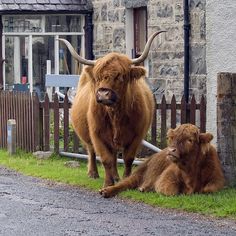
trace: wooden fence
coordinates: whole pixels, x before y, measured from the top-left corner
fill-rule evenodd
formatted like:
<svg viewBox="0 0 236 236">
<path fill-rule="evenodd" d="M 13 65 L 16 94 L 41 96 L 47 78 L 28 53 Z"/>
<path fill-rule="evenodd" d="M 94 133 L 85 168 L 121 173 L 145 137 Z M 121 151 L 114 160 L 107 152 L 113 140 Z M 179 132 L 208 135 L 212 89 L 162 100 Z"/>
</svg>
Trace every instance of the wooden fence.
<svg viewBox="0 0 236 236">
<path fill-rule="evenodd" d="M 31 94 L 23 92 L 12 92 L 0 91 L 0 148 L 7 148 L 7 119 L 15 119 L 17 128 L 16 133 L 17 147 L 30 152 L 38 150 L 48 151 L 53 149 L 57 154 L 59 150 L 63 151 L 78 152 L 79 148 L 79 141 L 75 134 L 71 129 L 69 117 L 69 109 L 71 105 L 68 100 L 67 95 L 63 101 L 59 101 L 57 95 L 54 95 L 52 103 L 46 93 L 44 101 L 40 101 L 36 93 Z M 164 95 L 160 103 L 156 102 L 156 112 L 154 113 L 153 122 L 147 140 L 161 148 L 166 147 L 166 133 L 168 128 L 175 128 L 177 124 L 188 123 L 196 124 L 203 133 L 206 129 L 206 101 L 203 96 L 198 104 L 193 96 L 190 103 L 186 104 L 184 96 L 179 104 L 176 101 L 175 96 L 172 97 L 171 103 L 168 104 Z"/>
</svg>

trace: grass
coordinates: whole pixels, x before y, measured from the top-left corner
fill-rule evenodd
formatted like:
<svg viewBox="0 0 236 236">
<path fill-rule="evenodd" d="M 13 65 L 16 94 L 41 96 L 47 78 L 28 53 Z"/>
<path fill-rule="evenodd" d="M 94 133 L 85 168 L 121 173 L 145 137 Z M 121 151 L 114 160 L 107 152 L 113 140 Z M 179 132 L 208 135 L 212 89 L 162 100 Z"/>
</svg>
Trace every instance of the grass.
<svg viewBox="0 0 236 236">
<path fill-rule="evenodd" d="M 85 161 L 80 161 L 80 167 L 76 169 L 69 168 L 64 166 L 64 162 L 72 159 L 60 157 L 55 155 L 48 160 L 38 160 L 31 154 L 19 152 L 14 156 L 9 156 L 6 151 L 0 149 L 0 165 L 2 165 L 18 171 L 26 175 L 34 176 L 55 181 L 77 186 L 96 191 L 100 189 L 103 183 L 104 169 L 99 163 L 98 167 L 101 178 L 95 180 L 87 177 L 87 165 Z M 160 207 L 183 210 L 188 212 L 201 213 L 201 214 L 219 217 L 227 217 L 236 220 L 236 189 L 230 188 L 226 188 L 219 192 L 212 194 L 195 194 L 190 196 L 182 195 L 169 197 L 154 193 L 141 193 L 135 190 L 126 191 L 119 194 L 120 197 L 146 203 L 153 206 Z M 119 165 L 119 169 L 120 175 L 123 171 L 123 166 Z"/>
</svg>

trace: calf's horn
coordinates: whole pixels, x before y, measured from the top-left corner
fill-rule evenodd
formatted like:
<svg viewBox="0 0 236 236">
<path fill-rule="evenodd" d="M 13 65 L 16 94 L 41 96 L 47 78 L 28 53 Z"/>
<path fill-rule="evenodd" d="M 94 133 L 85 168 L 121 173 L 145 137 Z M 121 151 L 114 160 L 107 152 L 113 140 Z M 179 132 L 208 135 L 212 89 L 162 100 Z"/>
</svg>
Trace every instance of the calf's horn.
<svg viewBox="0 0 236 236">
<path fill-rule="evenodd" d="M 132 60 L 132 64 L 138 64 L 142 62 L 147 58 L 152 42 L 154 38 L 158 35 L 163 32 L 167 32 L 165 31 L 160 31 L 153 33 L 149 38 L 146 44 L 143 52 L 140 57 L 133 59 Z"/>
<path fill-rule="evenodd" d="M 67 47 L 73 57 L 79 62 L 86 65 L 95 65 L 95 62 L 97 61 L 93 60 L 88 60 L 80 56 L 75 50 L 71 44 L 71 43 L 64 39 L 59 39 L 59 41 L 63 42 Z"/>
</svg>

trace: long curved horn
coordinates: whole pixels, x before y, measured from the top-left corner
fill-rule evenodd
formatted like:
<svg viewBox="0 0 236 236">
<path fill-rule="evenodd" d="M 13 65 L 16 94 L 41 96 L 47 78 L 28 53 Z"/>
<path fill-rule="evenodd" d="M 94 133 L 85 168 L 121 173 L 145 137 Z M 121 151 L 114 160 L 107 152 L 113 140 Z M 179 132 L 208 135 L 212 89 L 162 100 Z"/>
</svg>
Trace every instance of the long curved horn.
<svg viewBox="0 0 236 236">
<path fill-rule="evenodd" d="M 88 60 L 84 58 L 79 55 L 78 54 L 73 47 L 70 42 L 64 39 L 60 39 L 59 37 L 59 41 L 63 42 L 67 47 L 73 57 L 79 62 L 86 65 L 95 65 L 95 62 L 97 61 L 93 60 Z"/>
<path fill-rule="evenodd" d="M 140 57 L 133 59 L 132 60 L 132 64 L 138 64 L 142 62 L 147 58 L 152 42 L 154 38 L 158 35 L 163 32 L 167 32 L 165 31 L 158 31 L 160 32 L 156 32 L 151 35 L 148 40 L 146 44 L 143 52 Z"/>
</svg>

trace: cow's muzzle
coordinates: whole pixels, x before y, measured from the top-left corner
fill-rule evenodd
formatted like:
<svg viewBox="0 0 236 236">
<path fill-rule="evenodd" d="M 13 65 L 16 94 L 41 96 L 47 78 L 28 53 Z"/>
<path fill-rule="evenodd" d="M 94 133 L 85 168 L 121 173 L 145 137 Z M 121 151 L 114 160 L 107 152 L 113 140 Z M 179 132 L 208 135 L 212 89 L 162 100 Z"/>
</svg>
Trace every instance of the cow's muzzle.
<svg viewBox="0 0 236 236">
<path fill-rule="evenodd" d="M 173 147 L 168 147 L 167 156 L 167 157 L 170 161 L 175 162 L 175 163 L 180 161 L 180 154 L 177 148 Z"/>
<path fill-rule="evenodd" d="M 112 106 L 115 102 L 116 104 L 117 99 L 117 95 L 116 94 L 113 90 L 106 88 L 99 88 L 96 93 L 96 100 L 97 102 L 103 104 L 103 105 Z"/>
</svg>

